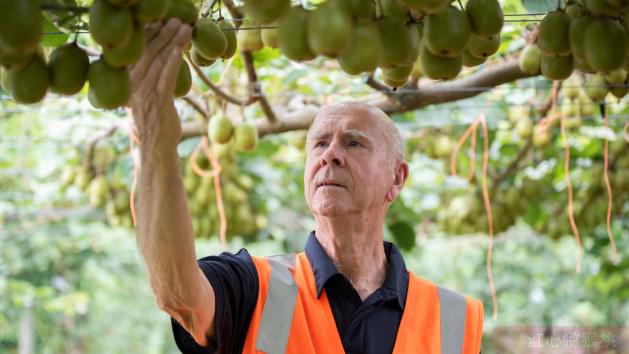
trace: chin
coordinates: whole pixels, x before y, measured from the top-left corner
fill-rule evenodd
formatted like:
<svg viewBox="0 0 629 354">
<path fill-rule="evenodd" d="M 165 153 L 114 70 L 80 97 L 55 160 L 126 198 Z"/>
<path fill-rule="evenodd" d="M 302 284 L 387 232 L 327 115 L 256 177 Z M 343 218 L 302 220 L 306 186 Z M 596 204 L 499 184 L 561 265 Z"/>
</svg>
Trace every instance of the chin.
<svg viewBox="0 0 629 354">
<path fill-rule="evenodd" d="M 319 201 L 313 204 L 313 210 L 314 214 L 327 217 L 340 216 L 349 213 L 349 208 L 348 208 L 337 201 L 325 200 L 323 201 Z"/>
</svg>

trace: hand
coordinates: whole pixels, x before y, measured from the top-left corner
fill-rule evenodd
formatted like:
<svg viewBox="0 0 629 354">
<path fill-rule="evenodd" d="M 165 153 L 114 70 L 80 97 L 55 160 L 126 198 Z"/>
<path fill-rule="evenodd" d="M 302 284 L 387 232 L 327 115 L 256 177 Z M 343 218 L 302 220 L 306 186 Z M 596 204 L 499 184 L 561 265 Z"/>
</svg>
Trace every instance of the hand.
<svg viewBox="0 0 629 354">
<path fill-rule="evenodd" d="M 133 112 L 138 135 L 141 145 L 155 147 L 154 144 L 170 143 L 175 145 L 179 142 L 181 135 L 181 125 L 174 106 L 174 91 L 179 70 L 181 64 L 183 49 L 191 40 L 192 28 L 178 19 L 172 18 L 164 25 L 158 22 L 149 23 L 145 27 L 145 46 L 143 54 L 136 64 L 131 67 L 130 73 L 132 84 L 132 95 L 129 105 Z"/>
</svg>

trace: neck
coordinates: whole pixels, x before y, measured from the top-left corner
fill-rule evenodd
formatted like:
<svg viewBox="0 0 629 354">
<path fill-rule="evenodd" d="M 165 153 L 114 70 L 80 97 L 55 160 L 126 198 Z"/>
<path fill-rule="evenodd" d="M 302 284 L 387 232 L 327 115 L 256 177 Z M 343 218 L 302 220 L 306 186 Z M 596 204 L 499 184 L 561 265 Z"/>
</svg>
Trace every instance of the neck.
<svg viewBox="0 0 629 354">
<path fill-rule="evenodd" d="M 382 226 L 385 220 L 375 220 L 367 218 L 360 218 L 343 216 L 341 217 L 315 217 L 316 221 L 315 236 L 337 268 L 351 283 L 363 301 L 384 283 L 386 276 L 388 264 L 383 245 L 383 233 Z"/>
</svg>

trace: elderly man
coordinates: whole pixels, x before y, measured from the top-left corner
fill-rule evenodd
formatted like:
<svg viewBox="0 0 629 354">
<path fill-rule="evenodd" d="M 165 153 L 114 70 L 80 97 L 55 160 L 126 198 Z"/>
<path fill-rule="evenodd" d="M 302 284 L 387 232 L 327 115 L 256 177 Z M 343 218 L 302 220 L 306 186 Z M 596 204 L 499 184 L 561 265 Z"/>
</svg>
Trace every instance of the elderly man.
<svg viewBox="0 0 629 354">
<path fill-rule="evenodd" d="M 172 94 L 183 48 L 190 39 L 191 29 L 175 19 L 163 26 L 154 24 L 147 27 L 147 43 L 144 56 L 132 69 L 134 93 L 131 104 L 140 137 L 142 162 L 139 199 L 139 245 L 148 267 L 150 282 L 160 308 L 171 316 L 176 343 L 183 353 L 456 353 L 475 354 L 479 352 L 482 335 L 483 307 L 479 301 L 439 287 L 408 272 L 400 253 L 394 245 L 382 241 L 386 211 L 399 194 L 408 175 L 408 165 L 403 159 L 403 145 L 399 134 L 391 120 L 380 109 L 359 103 L 341 103 L 324 108 L 316 116 L 307 136 L 307 158 L 304 176 L 305 198 L 317 224 L 299 255 L 262 258 L 251 256 L 244 249 L 235 254 L 225 253 L 196 261 L 192 228 L 178 163 L 177 146 L 182 131 L 173 103 Z"/>
</svg>

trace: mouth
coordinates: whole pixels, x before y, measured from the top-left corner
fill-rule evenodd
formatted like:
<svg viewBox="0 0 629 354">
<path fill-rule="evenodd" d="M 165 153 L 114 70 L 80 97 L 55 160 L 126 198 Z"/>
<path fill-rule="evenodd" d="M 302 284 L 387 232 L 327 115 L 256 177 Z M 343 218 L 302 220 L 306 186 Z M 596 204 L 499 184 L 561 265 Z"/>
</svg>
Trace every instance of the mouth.
<svg viewBox="0 0 629 354">
<path fill-rule="evenodd" d="M 331 188 L 344 188 L 346 187 L 342 185 L 334 182 L 332 181 L 323 181 L 316 184 L 317 189 L 318 189 L 322 187 Z"/>
</svg>

